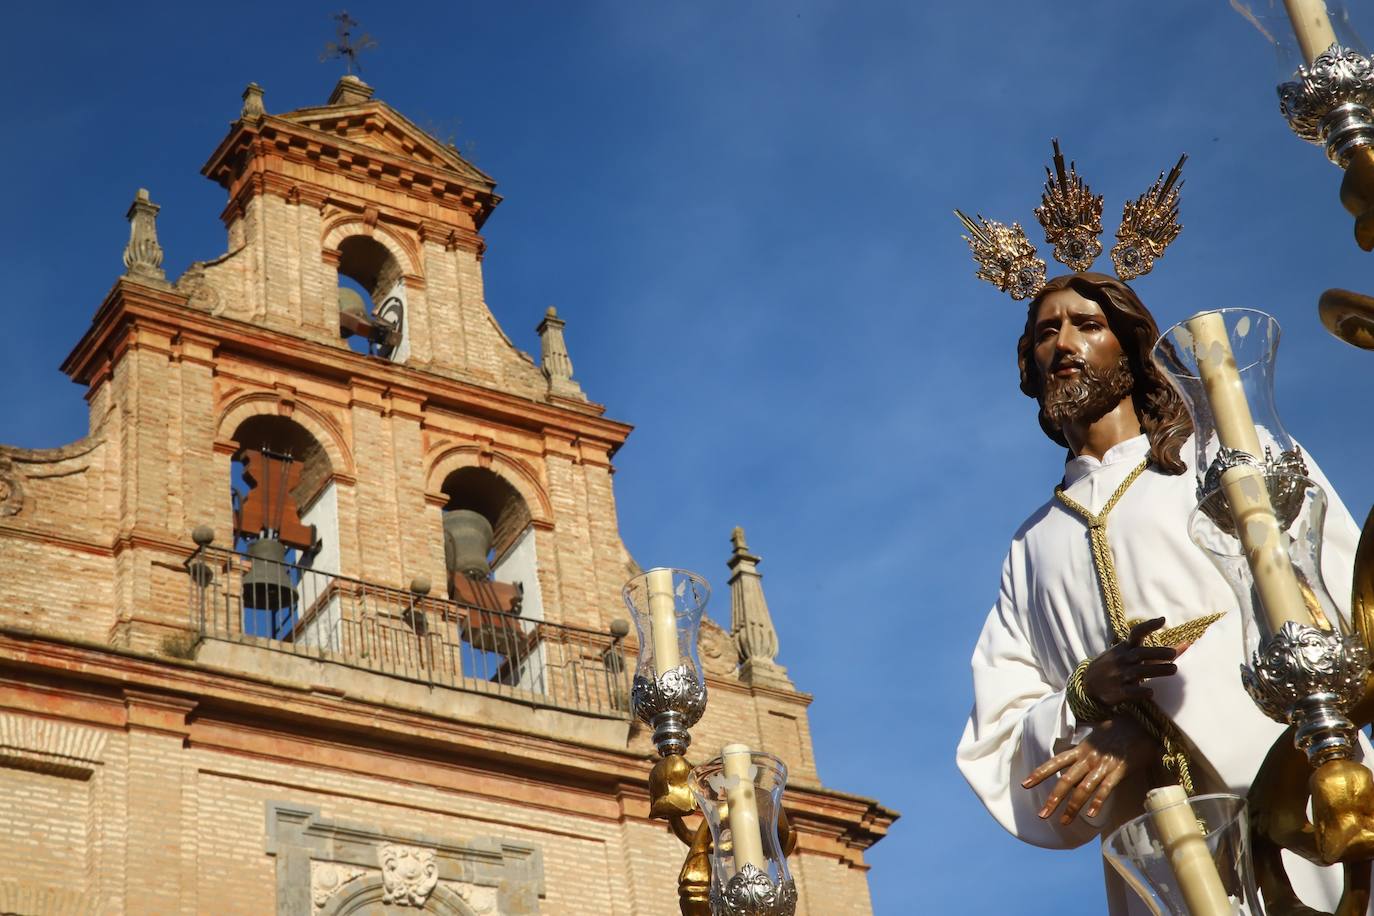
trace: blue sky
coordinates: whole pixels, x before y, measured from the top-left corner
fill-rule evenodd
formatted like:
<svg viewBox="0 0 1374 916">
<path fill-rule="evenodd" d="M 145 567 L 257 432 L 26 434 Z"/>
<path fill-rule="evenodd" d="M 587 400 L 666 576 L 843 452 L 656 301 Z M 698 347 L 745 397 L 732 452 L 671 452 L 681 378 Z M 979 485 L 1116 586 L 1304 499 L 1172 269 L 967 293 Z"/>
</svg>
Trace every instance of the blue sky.
<svg viewBox="0 0 1374 916">
<path fill-rule="evenodd" d="M 1283 322 L 1278 404 L 1289 428 L 1317 456 L 1357 517 L 1374 498 L 1366 463 L 1374 437 L 1363 423 L 1374 358 L 1329 338 L 1315 317 L 1323 288 L 1374 289 L 1337 196 L 1340 172 L 1291 134 L 1276 109 L 1274 56 L 1223 0 L 1029 3 L 841 2 L 644 2 L 350 4 L 381 46 L 365 57 L 363 75 L 385 100 L 456 145 L 496 179 L 505 200 L 485 227 L 487 300 L 518 346 L 538 352 L 534 327 L 550 303 L 563 315 L 578 380 L 613 416 L 638 426 L 618 458 L 617 491 L 623 536 L 640 563 L 699 569 L 717 585 L 716 619 L 729 620 L 725 562 L 731 526 L 744 525 L 761 565 L 786 664 L 799 687 L 817 695 L 811 713 L 821 776 L 833 787 L 878 798 L 905 816 L 868 858 L 878 913 L 1006 912 L 1070 916 L 1101 912 L 1099 853 L 1036 851 L 1005 836 L 966 789 L 951 760 L 970 699 L 966 660 L 991 600 L 1009 535 L 1056 483 L 1063 456 L 1036 428 L 1033 405 L 1017 392 L 1013 353 L 1022 308 L 978 281 L 950 209 L 1030 222 L 1053 135 L 1105 200 L 1109 233 L 1123 204 L 1187 150 L 1182 235 L 1155 273 L 1135 285 L 1165 326 L 1205 307 L 1258 306 Z M 243 85 L 261 83 L 269 112 L 324 102 L 340 70 L 317 59 L 332 34 L 332 4 L 239 2 L 231 7 L 188 4 L 21 5 L 6 12 L 9 38 L 0 65 L 10 112 L 0 167 L 8 177 L 0 267 L 11 280 L 0 352 L 0 442 L 31 447 L 59 445 L 85 432 L 85 402 L 56 369 L 121 269 L 127 205 L 141 185 L 163 206 L 159 225 L 169 276 L 224 251 L 223 192 L 197 172 L 238 111 Z"/>
</svg>

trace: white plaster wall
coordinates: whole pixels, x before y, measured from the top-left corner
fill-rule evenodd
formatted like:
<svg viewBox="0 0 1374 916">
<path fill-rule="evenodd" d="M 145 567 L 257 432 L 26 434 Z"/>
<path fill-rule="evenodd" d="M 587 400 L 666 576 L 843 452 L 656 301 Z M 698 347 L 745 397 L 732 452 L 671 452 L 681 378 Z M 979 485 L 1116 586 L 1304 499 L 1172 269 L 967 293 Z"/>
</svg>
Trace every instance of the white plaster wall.
<svg viewBox="0 0 1374 916">
<path fill-rule="evenodd" d="M 520 535 L 513 546 L 493 569 L 493 579 L 501 582 L 523 584 L 522 617 L 530 621 L 544 620 L 544 611 L 539 584 L 534 528 L 530 526 Z M 551 653 L 541 642 L 520 667 L 518 687 L 542 692 L 549 688 L 545 669 Z M 533 623 L 525 624 L 526 631 L 533 629 Z M 553 654 L 556 659 L 560 654 L 555 647 Z"/>
<path fill-rule="evenodd" d="M 519 537 L 513 546 L 493 569 L 493 579 L 500 582 L 522 584 L 524 590 L 521 616 L 531 620 L 544 620 L 544 610 L 539 585 L 537 554 L 533 527 L 528 527 Z"/>
<path fill-rule="evenodd" d="M 316 498 L 300 515 L 302 522 L 308 525 L 314 524 L 320 548 L 306 565 L 314 572 L 304 572 L 298 587 L 300 600 L 298 609 L 303 619 L 308 615 L 298 635 L 298 643 L 329 649 L 340 648 L 342 608 L 339 598 L 329 591 L 335 578 L 329 573 L 338 573 L 340 560 L 339 541 L 339 515 L 336 485 L 331 480 Z"/>
</svg>

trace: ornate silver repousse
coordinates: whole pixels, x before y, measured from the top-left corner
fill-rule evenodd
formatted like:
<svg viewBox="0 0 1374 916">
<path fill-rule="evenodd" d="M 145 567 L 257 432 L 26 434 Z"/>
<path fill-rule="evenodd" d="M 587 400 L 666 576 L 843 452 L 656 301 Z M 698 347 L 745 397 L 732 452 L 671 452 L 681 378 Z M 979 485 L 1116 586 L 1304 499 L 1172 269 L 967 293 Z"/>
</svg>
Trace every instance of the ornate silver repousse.
<svg viewBox="0 0 1374 916">
<path fill-rule="evenodd" d="M 707 690 L 687 665 L 680 665 L 658 675 L 656 680 L 639 675 L 633 678 L 631 697 L 632 708 L 640 719 L 654 728 L 653 741 L 662 755 L 684 753 L 690 742 L 688 730 L 700 720 L 707 704 Z"/>
<path fill-rule="evenodd" d="M 785 879 L 775 886 L 766 873 L 751 864 L 745 864 L 728 882 L 722 891 L 717 883 L 713 882 L 711 895 L 712 911 L 717 916 L 794 916 L 797 902 L 795 883 L 790 879 Z"/>
<path fill-rule="evenodd" d="M 641 720 L 651 724 L 655 717 L 665 712 L 675 712 L 682 716 L 687 727 L 697 723 L 704 711 L 707 698 L 706 689 L 687 666 L 681 665 L 662 673 L 655 680 L 638 675 L 634 677 L 632 688 L 632 702 L 634 710 Z"/>
<path fill-rule="evenodd" d="M 1309 474 L 1300 446 L 1274 456 L 1267 446 L 1263 462 L 1247 452 L 1222 447 L 1208 468 L 1203 481 L 1197 488 L 1197 496 L 1209 518 L 1224 532 L 1234 535 L 1234 523 L 1225 500 L 1206 500 L 1220 487 L 1222 475 L 1233 467 L 1248 466 L 1260 469 L 1266 475 L 1270 498 L 1281 530 L 1287 530 L 1303 507 L 1305 488 L 1299 480 Z"/>
<path fill-rule="evenodd" d="M 1359 639 L 1288 620 L 1253 656 L 1250 667 L 1241 666 L 1242 682 L 1254 702 L 1271 720 L 1296 726 L 1295 744 L 1306 751 L 1312 765 L 1352 755 L 1353 727 L 1346 714 L 1362 695 L 1369 664 L 1369 656 Z"/>
<path fill-rule="evenodd" d="M 1328 157 L 1343 168 L 1350 151 L 1357 147 L 1374 144 L 1374 63 L 1368 57 L 1334 43 L 1308 66 L 1299 68 L 1293 81 L 1283 83 L 1278 88 L 1281 110 L 1295 133 L 1302 139 L 1325 147 Z"/>
</svg>

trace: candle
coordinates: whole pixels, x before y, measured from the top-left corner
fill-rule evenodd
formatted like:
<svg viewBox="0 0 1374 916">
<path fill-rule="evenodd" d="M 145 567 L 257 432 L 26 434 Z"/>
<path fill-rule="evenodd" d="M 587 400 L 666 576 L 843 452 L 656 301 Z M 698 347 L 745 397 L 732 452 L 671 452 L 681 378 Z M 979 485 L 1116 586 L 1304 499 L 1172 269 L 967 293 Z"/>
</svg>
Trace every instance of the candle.
<svg viewBox="0 0 1374 916">
<path fill-rule="evenodd" d="M 767 860 L 764 854 L 755 791 L 751 750 L 744 744 L 730 744 L 722 749 L 723 773 L 726 778 L 726 792 L 735 866 L 737 871 L 750 864 L 767 874 Z"/>
<path fill-rule="evenodd" d="M 1155 789 L 1146 794 L 1145 804 L 1163 846 L 1165 855 L 1177 880 L 1190 916 L 1234 916 L 1235 909 L 1224 887 L 1192 808 L 1182 787 L 1173 785 Z"/>
<path fill-rule="evenodd" d="M 1289 16 L 1303 56 L 1304 63 L 1309 64 L 1336 42 L 1336 37 L 1326 10 L 1324 0 L 1284 0 L 1286 9 Z"/>
<path fill-rule="evenodd" d="M 1194 316 L 1186 322 L 1186 327 L 1193 340 L 1193 347 L 1204 388 L 1213 414 L 1219 441 L 1224 447 L 1246 452 L 1257 458 L 1262 456 L 1259 440 L 1228 338 L 1223 317 L 1219 312 L 1209 312 Z"/>
<path fill-rule="evenodd" d="M 1241 464 L 1222 473 L 1221 486 L 1230 507 L 1235 526 L 1253 576 L 1264 615 L 1273 633 L 1289 620 L 1308 624 L 1312 623 L 1280 530 L 1261 470 Z M 1193 339 L 1194 351 L 1221 445 L 1259 457 L 1262 451 L 1221 313 L 1208 312 L 1190 318 L 1185 324 Z"/>
<path fill-rule="evenodd" d="M 1287 620 L 1310 625 L 1312 620 L 1287 552 L 1284 533 L 1280 532 L 1262 471 L 1251 466 L 1237 466 L 1222 474 L 1221 487 L 1229 504 L 1237 535 L 1241 542 L 1255 582 L 1255 588 L 1271 633 L 1277 632 Z"/>
<path fill-rule="evenodd" d="M 671 569 L 657 568 L 647 574 L 648 609 L 655 656 L 655 670 L 659 675 L 680 665 L 680 658 L 673 591 L 673 574 Z"/>
</svg>

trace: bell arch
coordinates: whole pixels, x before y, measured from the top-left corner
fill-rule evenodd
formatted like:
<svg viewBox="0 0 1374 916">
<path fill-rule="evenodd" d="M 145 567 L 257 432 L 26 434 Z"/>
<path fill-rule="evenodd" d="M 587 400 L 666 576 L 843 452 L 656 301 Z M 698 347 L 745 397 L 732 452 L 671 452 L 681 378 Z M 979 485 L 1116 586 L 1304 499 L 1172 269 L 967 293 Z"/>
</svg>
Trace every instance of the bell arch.
<svg viewBox="0 0 1374 916">
<path fill-rule="evenodd" d="M 416 272 L 417 253 L 388 233 L 377 231 L 374 220 L 357 221 L 351 218 L 336 223 L 325 233 L 324 259 L 334 265 L 338 288 L 339 328 L 350 349 L 361 354 L 381 357 L 393 362 L 404 362 L 410 354 L 408 303 L 409 291 L 421 285 Z"/>
<path fill-rule="evenodd" d="M 234 398 L 222 406 L 215 428 L 216 441 L 231 441 L 235 431 L 250 417 L 264 415 L 286 417 L 303 428 L 320 444 L 329 460 L 333 474 L 354 478 L 356 471 L 351 451 L 346 444 L 342 431 L 332 419 L 306 404 L 295 402 L 289 408 L 279 394 L 272 392 L 252 392 Z"/>
<path fill-rule="evenodd" d="M 462 468 L 476 468 L 488 471 L 500 478 L 520 495 L 529 511 L 531 524 L 537 527 L 553 527 L 552 502 L 535 472 L 522 462 L 499 452 L 487 452 L 474 445 L 458 445 L 437 452 L 429 458 L 426 474 L 426 492 L 437 497 L 444 493 L 443 485 L 453 472 Z"/>
<path fill-rule="evenodd" d="M 400 268 L 400 276 L 416 279 L 422 276 L 420 265 L 421 260 L 412 240 L 399 238 L 364 215 L 345 213 L 336 216 L 325 223 L 322 238 L 322 252 L 326 261 L 332 262 L 341 255 L 341 242 L 351 237 L 366 237 L 385 248 Z"/>
<path fill-rule="evenodd" d="M 241 628 L 246 635 L 289 641 L 314 640 L 332 645 L 337 641 L 337 622 L 330 606 L 323 615 L 306 596 L 318 592 L 328 574 L 341 572 L 340 519 L 337 481 L 342 477 L 351 483 L 352 457 L 334 423 L 313 408 L 284 401 L 276 392 L 259 391 L 243 394 L 222 407 L 216 429 L 216 442 L 234 444 L 232 457 L 226 455 L 233 513 L 233 548 L 248 558 L 229 565 L 239 579 L 231 589 L 241 590 Z"/>
</svg>

